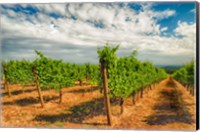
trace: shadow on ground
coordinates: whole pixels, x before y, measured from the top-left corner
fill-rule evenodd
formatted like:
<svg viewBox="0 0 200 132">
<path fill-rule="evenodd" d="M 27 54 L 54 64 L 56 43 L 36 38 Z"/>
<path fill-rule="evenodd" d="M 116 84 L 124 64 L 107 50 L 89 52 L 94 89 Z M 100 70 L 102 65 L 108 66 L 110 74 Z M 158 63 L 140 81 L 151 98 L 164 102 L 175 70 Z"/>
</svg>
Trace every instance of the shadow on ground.
<svg viewBox="0 0 200 132">
<path fill-rule="evenodd" d="M 103 98 L 99 98 L 88 102 L 81 103 L 80 105 L 74 106 L 70 108 L 63 113 L 56 115 L 37 115 L 34 120 L 39 121 L 44 121 L 52 123 L 54 123 L 58 121 L 64 122 L 68 122 L 66 121 L 73 123 L 92 125 L 104 125 L 106 124 L 91 123 L 93 124 L 87 123 L 82 123 L 85 118 L 92 118 L 99 115 L 106 115 L 105 110 L 103 110 L 103 102 L 104 104 Z"/>
<path fill-rule="evenodd" d="M 82 93 L 91 92 L 95 91 L 99 89 L 99 86 L 93 86 L 93 87 L 85 89 L 72 90 L 68 92 L 70 93 Z"/>
<path fill-rule="evenodd" d="M 39 98 L 28 97 L 30 98 L 25 98 L 9 102 L 3 102 L 2 105 L 13 105 L 26 106 L 35 104 L 40 103 Z M 43 99 L 45 103 L 49 101 L 58 99 L 60 97 L 56 96 L 43 96 Z"/>
<path fill-rule="evenodd" d="M 161 92 L 159 93 L 161 94 L 159 98 L 160 100 L 158 104 L 154 106 L 155 113 L 154 113 L 146 118 L 147 119 L 143 121 L 150 125 L 164 125 L 174 123 L 183 123 L 190 124 L 194 123 L 194 120 L 192 118 L 192 114 L 190 114 L 189 110 L 187 107 L 188 105 L 192 105 L 183 101 L 182 97 L 182 93 L 176 88 L 176 84 L 173 82 L 169 81 L 167 84 L 168 88 L 163 88 Z"/>
<path fill-rule="evenodd" d="M 113 106 L 120 105 L 120 103 L 121 99 L 119 98 L 110 98 L 110 105 Z"/>
<path fill-rule="evenodd" d="M 23 92 L 26 93 L 32 92 L 37 90 L 35 89 L 25 89 L 24 91 L 20 90 L 13 91 L 12 90 L 11 95 L 16 95 L 23 94 Z M 3 97 L 8 95 L 7 92 L 5 92 L 1 94 L 2 96 Z"/>
<path fill-rule="evenodd" d="M 170 78 L 167 82 L 166 86 L 172 88 L 178 87 L 176 85 L 176 84 L 173 79 Z"/>
</svg>

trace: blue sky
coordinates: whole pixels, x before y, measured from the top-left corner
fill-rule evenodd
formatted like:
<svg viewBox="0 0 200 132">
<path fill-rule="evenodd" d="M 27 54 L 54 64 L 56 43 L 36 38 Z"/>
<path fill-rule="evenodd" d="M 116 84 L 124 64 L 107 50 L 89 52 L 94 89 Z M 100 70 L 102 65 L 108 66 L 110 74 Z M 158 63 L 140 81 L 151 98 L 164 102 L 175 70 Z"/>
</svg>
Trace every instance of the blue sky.
<svg viewBox="0 0 200 132">
<path fill-rule="evenodd" d="M 161 3 L 139 2 L 135 3 L 131 3 L 82 3 L 60 4 L 23 4 L 1 5 L 1 39 L 2 55 L 4 60 L 17 59 L 29 59 L 33 60 L 35 57 L 34 49 L 40 50 L 47 56 L 57 59 L 62 59 L 69 62 L 82 63 L 87 62 L 98 63 L 97 51 L 97 47 L 102 47 L 107 42 L 113 45 L 120 44 L 120 49 L 117 54 L 121 56 L 129 55 L 135 49 L 139 51 L 138 58 L 143 61 L 151 61 L 155 64 L 160 65 L 176 65 L 183 64 L 194 58 L 195 50 L 195 30 L 196 26 L 195 13 L 195 2 L 169 2 Z"/>
<path fill-rule="evenodd" d="M 166 32 L 170 34 L 173 33 L 173 29 L 177 27 L 177 22 L 180 21 L 185 21 L 189 23 L 195 23 L 196 19 L 195 21 L 195 16 L 194 12 L 191 11 L 195 9 L 195 4 L 192 2 L 188 2 L 186 3 L 176 3 L 178 4 L 170 3 L 159 3 L 154 6 L 153 9 L 159 11 L 164 11 L 162 10 L 167 9 L 176 10 L 176 15 L 173 16 L 167 19 L 162 20 L 158 22 L 162 26 L 167 26 L 168 28 L 168 30 Z"/>
</svg>

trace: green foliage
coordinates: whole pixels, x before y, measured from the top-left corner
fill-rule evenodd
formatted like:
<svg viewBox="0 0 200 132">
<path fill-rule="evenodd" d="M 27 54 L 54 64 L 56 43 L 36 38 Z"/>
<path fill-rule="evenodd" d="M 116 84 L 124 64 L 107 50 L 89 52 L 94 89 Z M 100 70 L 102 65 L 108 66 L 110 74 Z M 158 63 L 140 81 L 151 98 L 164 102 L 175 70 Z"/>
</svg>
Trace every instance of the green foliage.
<svg viewBox="0 0 200 132">
<path fill-rule="evenodd" d="M 33 83 L 34 81 L 32 70 L 32 63 L 30 61 L 24 60 L 20 61 L 14 60 L 16 61 L 12 60 L 6 63 L 5 61 L 3 64 L 5 67 L 5 69 L 7 74 L 7 78 L 10 84 L 17 84 L 19 83 L 23 85 L 21 86 L 24 86 L 29 83 Z"/>
<path fill-rule="evenodd" d="M 41 88 L 44 89 L 54 89 L 58 91 L 63 87 L 73 86 L 74 84 L 75 78 L 73 73 L 74 71 L 70 69 L 74 66 L 68 63 L 63 63 L 62 60 L 54 60 L 50 58 L 45 57 L 41 52 L 36 51 L 36 54 L 40 57 L 33 62 L 34 66 L 36 69 L 38 77 L 38 80 Z"/>
<path fill-rule="evenodd" d="M 99 80 L 99 73 L 100 73 L 98 65 L 93 65 L 88 63 L 87 65 L 80 65 L 68 63 L 65 63 L 61 60 L 54 60 L 50 58 L 45 57 L 45 56 L 42 52 L 35 50 L 36 55 L 37 53 L 37 58 L 32 62 L 26 60 L 18 61 L 11 60 L 8 63 L 4 62 L 1 64 L 6 66 L 7 76 L 9 83 L 14 84 L 20 83 L 24 86 L 29 83 L 31 83 L 35 82 L 33 72 L 33 67 L 35 68 L 38 76 L 38 80 L 41 88 L 43 90 L 50 89 L 54 89 L 58 91 L 63 87 L 66 87 L 73 86 L 75 81 L 83 81 L 86 77 L 87 75 L 89 78 L 89 82 L 92 84 L 97 84 Z"/>
<path fill-rule="evenodd" d="M 142 88 L 147 86 L 153 83 L 159 82 L 162 79 L 166 78 L 167 76 L 166 72 L 162 69 L 158 69 L 150 62 L 146 62 L 142 63 L 136 58 L 137 52 L 138 51 L 134 51 L 130 56 L 119 58 L 117 57 L 116 52 L 119 48 L 119 45 L 113 48 L 111 48 L 108 44 L 106 45 L 105 45 L 103 49 L 98 49 L 98 53 L 100 61 L 101 62 L 106 63 L 108 82 L 109 92 L 111 97 L 119 97 L 124 98 L 128 97 Z"/>
<path fill-rule="evenodd" d="M 194 61 L 193 61 L 189 63 L 184 66 L 178 70 L 173 74 L 173 78 L 185 85 L 189 85 L 194 86 L 194 63 L 195 65 Z"/>
<path fill-rule="evenodd" d="M 113 66 L 111 64 L 115 65 L 117 59 L 117 55 L 115 54 L 118 49 L 119 49 L 119 45 L 111 49 L 111 48 L 107 43 L 102 50 L 99 48 L 98 48 L 97 52 L 99 56 L 100 60 L 101 61 L 105 62 L 108 66 Z"/>
<path fill-rule="evenodd" d="M 8 81 L 12 84 L 19 83 L 23 84 L 34 83 L 34 76 L 32 70 L 33 67 L 35 67 L 38 77 L 38 79 L 41 89 L 45 90 L 46 89 L 54 89 L 58 91 L 63 87 L 73 86 L 75 81 L 83 81 L 85 78 L 91 84 L 98 84 L 102 87 L 102 80 L 100 72 L 101 71 L 99 65 L 95 65 L 88 63 L 81 65 L 76 64 L 66 63 L 61 60 L 54 60 L 45 56 L 42 52 L 35 50 L 36 54 L 37 54 L 37 58 L 32 62 L 26 60 L 18 61 L 10 61 L 7 63 L 5 63 L 8 77 Z M 129 56 L 118 58 L 115 52 L 119 49 L 119 45 L 113 48 L 112 49 L 107 43 L 102 50 L 99 48 L 97 52 L 102 63 L 106 64 L 107 69 L 108 83 L 110 96 L 115 97 L 121 97 L 125 98 L 136 92 L 142 88 L 147 86 L 153 83 L 155 83 L 167 77 L 166 73 L 163 69 L 157 68 L 150 62 L 143 62 L 139 61 L 136 57 L 138 51 L 135 51 Z"/>
<path fill-rule="evenodd" d="M 100 70 L 99 65 L 93 65 L 89 63 L 87 63 L 85 64 L 86 78 L 89 80 L 89 84 L 98 84 L 100 79 Z"/>
</svg>

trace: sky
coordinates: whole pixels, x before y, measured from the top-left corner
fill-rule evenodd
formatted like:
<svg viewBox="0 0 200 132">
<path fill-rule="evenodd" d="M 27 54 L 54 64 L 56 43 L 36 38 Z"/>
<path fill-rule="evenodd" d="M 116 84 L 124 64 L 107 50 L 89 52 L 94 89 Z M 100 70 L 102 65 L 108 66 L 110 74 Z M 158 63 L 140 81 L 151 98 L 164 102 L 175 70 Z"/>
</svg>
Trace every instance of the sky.
<svg viewBox="0 0 200 132">
<path fill-rule="evenodd" d="M 3 60 L 20 59 L 18 60 L 25 59 L 34 60 L 36 56 L 34 49 L 41 51 L 48 57 L 74 63 L 86 63 L 84 62 L 98 63 L 97 47 L 103 47 L 107 42 L 112 46 L 121 45 L 117 53 L 119 57 L 131 55 L 132 51 L 137 50 L 138 52 L 137 58 L 142 61 L 150 61 L 157 65 L 181 65 L 186 63 L 193 59 L 195 55 L 196 37 L 196 21 L 195 17 L 196 13 L 195 2 L 168 2 L 163 3 L 155 2 L 133 2 L 131 3 L 80 3 L 46 4 L 4 4 L 0 5 L 1 17 L 0 33 L 1 43 L 1 55 Z"/>
</svg>

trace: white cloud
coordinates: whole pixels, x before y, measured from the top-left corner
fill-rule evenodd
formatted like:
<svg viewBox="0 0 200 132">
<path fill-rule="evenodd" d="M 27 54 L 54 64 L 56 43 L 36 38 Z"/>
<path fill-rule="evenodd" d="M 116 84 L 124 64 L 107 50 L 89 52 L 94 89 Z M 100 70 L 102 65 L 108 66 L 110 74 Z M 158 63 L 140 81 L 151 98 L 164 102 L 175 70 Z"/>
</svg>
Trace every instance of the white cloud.
<svg viewBox="0 0 200 132">
<path fill-rule="evenodd" d="M 191 9 L 190 12 L 192 13 L 196 13 L 196 9 L 194 8 L 195 9 Z"/>
<path fill-rule="evenodd" d="M 3 11 L 1 18 L 2 24 L 2 39 L 4 40 L 3 49 L 9 50 L 2 53 L 4 53 L 11 58 L 17 53 L 17 45 L 19 45 L 18 49 L 21 53 L 23 52 L 24 56 L 20 53 L 21 57 L 26 57 L 26 53 L 31 59 L 32 49 L 40 49 L 45 53 L 53 57 L 66 59 L 67 60 L 80 62 L 82 58 L 82 62 L 87 61 L 98 62 L 97 58 L 96 49 L 97 47 L 102 46 L 107 42 L 113 44 L 120 43 L 121 45 L 120 53 L 125 50 L 128 52 L 122 52 L 125 56 L 134 49 L 138 49 L 140 53 L 145 53 L 160 56 L 182 56 L 188 58 L 187 56 L 193 56 L 194 52 L 193 50 L 195 43 L 195 24 L 190 25 L 180 21 L 177 28 L 173 31 L 178 35 L 184 35 L 183 38 L 161 36 L 161 33 L 169 29 L 166 27 L 162 27 L 156 22 L 159 20 L 168 18 L 176 14 L 174 10 L 167 9 L 162 12 L 158 12 L 151 10 L 152 4 L 142 4 L 142 9 L 139 13 L 125 6 L 120 8 L 117 4 L 106 5 L 108 4 L 90 4 L 92 3 L 78 4 L 40 4 L 32 5 L 41 11 L 34 15 L 28 15 L 24 13 L 16 12 L 8 9 Z M 93 24 L 86 22 L 89 20 L 92 22 L 100 22 L 105 25 L 105 28 L 96 28 Z M 56 19 L 47 15 L 50 13 L 57 13 L 66 17 Z M 141 60 L 149 59 L 151 55 L 142 57 Z M 72 15 L 77 18 L 77 20 L 69 19 Z M 155 58 L 151 58 L 153 62 L 159 63 Z M 174 63 L 183 63 L 183 61 L 177 62 L 173 57 Z M 28 50 L 21 51 L 25 46 Z M 9 49 L 16 48 L 14 51 Z M 10 40 L 8 45 L 7 46 L 8 40 Z M 83 57 L 79 58 L 81 54 Z"/>
<path fill-rule="evenodd" d="M 163 32 L 169 29 L 167 28 L 169 27 L 163 27 L 162 29 L 161 27 L 161 32 Z"/>
<path fill-rule="evenodd" d="M 159 19 L 163 19 L 167 18 L 171 16 L 173 16 L 177 13 L 173 10 L 172 10 L 166 9 L 168 10 L 165 10 L 161 12 L 152 12 L 153 16 L 154 16 Z"/>
<path fill-rule="evenodd" d="M 189 37 L 189 36 L 194 37 L 196 33 L 196 24 L 189 24 L 186 22 L 184 22 L 178 21 L 178 27 L 174 30 L 177 35 L 181 35 Z"/>
</svg>

